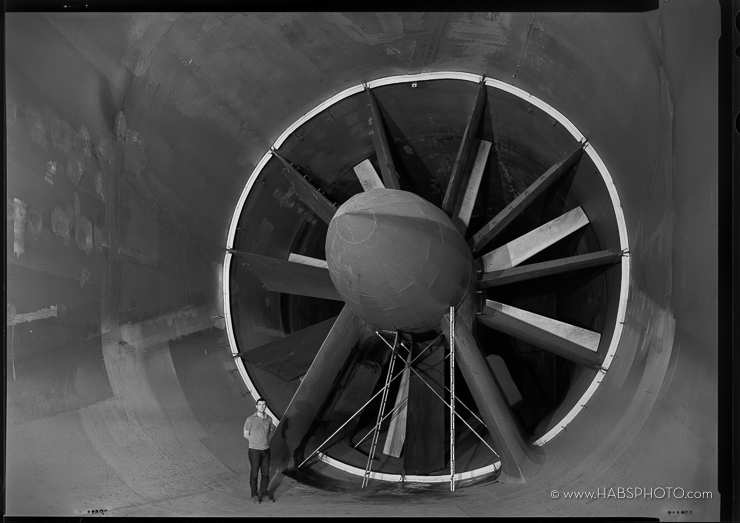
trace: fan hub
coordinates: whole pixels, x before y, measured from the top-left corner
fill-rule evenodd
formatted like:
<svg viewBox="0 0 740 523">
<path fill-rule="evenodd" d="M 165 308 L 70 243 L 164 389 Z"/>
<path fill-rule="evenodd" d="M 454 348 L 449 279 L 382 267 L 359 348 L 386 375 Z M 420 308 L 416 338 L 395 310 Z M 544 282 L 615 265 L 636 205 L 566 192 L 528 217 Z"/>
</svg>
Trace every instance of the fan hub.
<svg viewBox="0 0 740 523">
<path fill-rule="evenodd" d="M 370 324 L 381 329 L 420 332 L 439 329 L 441 317 L 464 299 L 473 271 L 472 256 L 464 239 L 447 215 L 440 209 L 417 195 L 403 191 L 381 188 L 356 194 L 340 207 L 329 224 L 326 243 L 326 258 L 332 282 L 350 309 Z"/>
</svg>

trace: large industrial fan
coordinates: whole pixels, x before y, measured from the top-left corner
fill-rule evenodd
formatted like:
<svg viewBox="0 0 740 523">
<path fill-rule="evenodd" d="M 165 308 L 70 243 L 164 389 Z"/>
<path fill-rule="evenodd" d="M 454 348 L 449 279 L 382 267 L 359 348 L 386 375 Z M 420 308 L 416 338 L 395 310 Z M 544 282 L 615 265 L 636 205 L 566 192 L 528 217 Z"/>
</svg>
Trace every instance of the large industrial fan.
<svg viewBox="0 0 740 523">
<path fill-rule="evenodd" d="M 577 415 L 613 357 L 621 287 L 620 261 L 626 254 L 607 182 L 586 150 L 590 146 L 542 109 L 478 76 L 478 82 L 444 78 L 396 81 L 373 87 L 365 85 L 309 117 L 269 153 L 253 183 L 252 204 L 243 207 L 229 253 L 232 257 L 230 305 L 238 357 L 279 420 L 272 446 L 274 468 L 282 472 L 324 460 L 363 476 L 363 487 L 371 479 L 452 482 L 498 474 L 501 481 L 520 482 L 538 469 L 538 448 Z M 281 330 L 270 343 L 255 345 L 244 326 L 251 316 L 238 296 L 248 290 L 266 293 L 265 307 L 278 311 Z M 296 214 L 290 244 L 280 252 L 270 252 L 271 223 L 260 215 L 260 204 Z"/>
</svg>

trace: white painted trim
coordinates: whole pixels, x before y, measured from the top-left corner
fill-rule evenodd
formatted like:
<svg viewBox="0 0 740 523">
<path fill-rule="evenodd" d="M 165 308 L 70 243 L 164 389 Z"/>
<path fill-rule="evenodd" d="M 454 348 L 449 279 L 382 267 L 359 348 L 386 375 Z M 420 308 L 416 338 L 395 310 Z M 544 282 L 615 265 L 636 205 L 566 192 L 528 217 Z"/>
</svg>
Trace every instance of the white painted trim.
<svg viewBox="0 0 740 523">
<path fill-rule="evenodd" d="M 447 483 L 451 480 L 449 475 L 432 476 L 408 475 L 402 477 L 400 474 L 389 474 L 371 471 L 369 475 L 370 479 L 375 479 L 393 482 L 400 482 L 429 483 Z M 497 461 L 496 463 L 470 471 L 454 474 L 455 481 L 460 481 L 478 478 L 495 472 L 501 467 L 501 462 Z M 330 457 L 318 451 L 317 455 L 322 462 L 353 475 L 364 477 L 365 471 Z"/>
<path fill-rule="evenodd" d="M 338 102 L 352 95 L 364 91 L 364 85 L 357 85 L 359 86 L 350 87 L 328 99 L 309 111 L 297 120 L 282 133 L 274 143 L 273 148 L 278 149 L 291 134 L 306 122 L 324 110 Z"/>
<path fill-rule="evenodd" d="M 262 158 L 257 165 L 248 179 L 245 187 L 241 194 L 236 206 L 235 212 L 231 221 L 227 238 L 227 248 L 229 249 L 233 248 L 233 244 L 239 219 L 248 195 L 252 188 L 259 174 L 271 157 L 271 155 L 268 151 Z"/>
<path fill-rule="evenodd" d="M 615 328 L 609 347 L 603 361 L 602 368 L 575 406 L 562 419 L 557 425 L 533 443 L 536 447 L 543 445 L 563 430 L 575 417 L 595 392 L 602 380 L 613 359 L 622 336 L 627 301 L 629 294 L 629 278 L 630 272 L 628 251 L 629 245 L 625 221 L 619 197 L 610 174 L 604 163 L 591 145 L 587 143 L 584 149 L 598 169 L 609 191 L 619 230 L 621 249 L 624 255 L 621 265 L 622 271 L 620 295 Z M 298 119 L 281 134 L 272 146 L 277 150 L 292 133 L 307 121 L 332 105 L 354 94 L 361 92 L 367 87 L 371 88 L 395 84 L 434 80 L 459 80 L 479 83 L 483 77 L 472 73 L 446 71 L 395 76 L 376 79 L 344 90 L 321 103 Z M 547 103 L 519 88 L 496 79 L 485 78 L 486 85 L 509 93 L 527 101 L 556 119 L 579 142 L 586 141 L 582 133 L 561 113 Z M 237 204 L 230 227 L 227 242 L 227 248 L 232 248 L 238 221 L 247 198 L 255 182 L 271 155 L 268 151 L 259 162 L 250 176 Z M 228 337 L 233 355 L 237 353 L 230 312 L 229 281 L 231 254 L 227 252 L 224 264 L 224 308 Z M 258 396 L 241 360 L 237 358 L 236 362 L 242 377 L 256 400 Z M 400 476 L 378 474 L 378 480 L 386 476 L 395 478 L 388 481 L 400 481 Z M 364 471 L 350 467 L 353 474 L 364 475 Z M 268 413 L 276 424 L 278 420 L 268 408 Z M 436 478 L 433 476 L 420 476 L 417 478 Z M 406 476 L 406 481 L 412 481 L 410 476 Z M 335 461 L 327 457 L 327 463 Z M 445 476 L 442 481 L 449 480 Z"/>
<path fill-rule="evenodd" d="M 435 72 L 403 75 L 381 78 L 367 82 L 367 86 L 372 89 L 373 88 L 388 85 L 403 83 L 409 83 L 434 80 L 461 80 L 479 83 L 483 79 L 481 75 L 469 73 L 448 71 L 446 72 Z"/>
<path fill-rule="evenodd" d="M 236 366 L 255 402 L 260 396 L 250 379 L 242 360 L 240 357 L 236 357 L 238 350 L 234 335 L 233 326 L 230 308 L 230 294 L 228 274 L 232 256 L 231 252 L 227 252 L 225 258 L 223 266 L 224 267 L 222 278 L 225 283 L 223 288 L 224 302 L 224 313 L 229 344 Z M 277 426 L 279 421 L 273 412 L 267 407 L 266 412 L 272 420 L 274 425 Z M 230 241 L 229 247 L 230 249 L 232 244 Z"/>
<path fill-rule="evenodd" d="M 559 433 L 568 425 L 585 406 L 585 405 L 594 393 L 603 380 L 606 372 L 603 368 L 598 371 L 596 376 L 588 388 L 584 393 L 581 398 L 571 410 L 561 419 L 559 423 L 544 435 L 532 443 L 536 446 L 542 446 Z"/>
<path fill-rule="evenodd" d="M 611 176 L 606 166 L 590 143 L 586 143 L 584 150 L 591 158 L 602 177 L 610 195 L 618 227 L 620 238 L 620 247 L 623 254 L 621 265 L 622 270 L 620 296 L 615 327 L 608 350 L 603 359 L 602 368 L 597 374 L 590 385 L 573 408 L 563 418 L 559 423 L 545 434 L 532 443 L 536 446 L 542 446 L 562 431 L 585 406 L 603 380 L 606 371 L 610 366 L 622 337 L 624 321 L 629 293 L 630 263 L 629 258 L 629 244 L 624 216 L 620 200 Z M 576 129 L 577 135 L 572 132 L 573 136 L 580 140 L 582 136 Z"/>
<path fill-rule="evenodd" d="M 573 124 L 558 111 L 540 99 L 515 86 L 505 83 L 499 80 L 487 78 L 486 85 L 496 88 L 514 95 L 528 102 L 542 110 L 554 118 L 565 128 L 570 132 L 577 141 L 585 141 L 585 137 L 580 132 Z"/>
</svg>

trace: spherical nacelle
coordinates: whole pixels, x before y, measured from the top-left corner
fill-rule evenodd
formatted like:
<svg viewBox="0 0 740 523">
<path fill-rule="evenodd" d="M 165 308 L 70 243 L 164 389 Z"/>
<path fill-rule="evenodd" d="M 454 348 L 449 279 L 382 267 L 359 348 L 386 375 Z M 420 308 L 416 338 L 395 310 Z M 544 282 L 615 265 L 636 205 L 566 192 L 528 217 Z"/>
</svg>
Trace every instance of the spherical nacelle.
<svg viewBox="0 0 740 523">
<path fill-rule="evenodd" d="M 350 309 L 370 324 L 380 329 L 419 332 L 439 329 L 441 317 L 449 311 L 449 307 L 459 305 L 464 298 L 473 273 L 473 266 L 470 251 L 464 239 L 447 215 L 442 210 L 413 193 L 383 188 L 356 194 L 339 208 L 329 225 L 326 243 L 326 258 L 332 281 Z"/>
</svg>

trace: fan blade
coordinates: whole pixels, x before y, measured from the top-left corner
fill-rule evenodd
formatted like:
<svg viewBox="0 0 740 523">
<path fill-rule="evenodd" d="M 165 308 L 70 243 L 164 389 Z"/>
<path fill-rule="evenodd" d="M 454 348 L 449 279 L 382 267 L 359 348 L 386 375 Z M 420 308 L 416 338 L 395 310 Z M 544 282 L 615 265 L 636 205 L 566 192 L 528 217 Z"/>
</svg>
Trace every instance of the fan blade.
<svg viewBox="0 0 740 523">
<path fill-rule="evenodd" d="M 447 189 L 442 204 L 442 209 L 451 217 L 456 206 L 460 190 L 464 181 L 466 168 L 469 163 L 470 156 L 474 141 L 481 119 L 482 114 L 486 105 L 487 91 L 484 79 L 481 79 L 481 81 L 476 99 L 471 116 L 464 132 L 462 140 L 448 184 Z"/>
<path fill-rule="evenodd" d="M 446 407 L 439 397 L 445 398 L 445 356 L 444 343 L 441 339 L 413 364 L 419 375 L 412 372 L 409 383 L 407 426 L 404 454 L 404 469 L 407 474 L 425 474 L 444 469 L 446 465 L 445 457 L 447 432 L 445 428 Z M 412 356 L 415 357 L 425 348 L 418 344 L 414 344 Z M 423 382 L 426 381 L 432 389 Z"/>
<path fill-rule="evenodd" d="M 494 271 L 483 274 L 479 282 L 479 288 L 488 288 L 524 280 L 528 280 L 565 272 L 615 263 L 620 260 L 622 254 L 605 250 L 597 252 L 522 266 Z"/>
<path fill-rule="evenodd" d="M 326 260 L 309 257 L 294 253 L 290 253 L 287 261 L 298 263 L 315 267 L 319 267 L 328 269 L 328 265 Z"/>
<path fill-rule="evenodd" d="M 600 340 L 600 334 L 592 331 L 507 305 L 490 300 L 486 300 L 486 305 L 477 319 L 488 327 L 503 332 L 523 341 L 535 345 L 574 362 L 596 369 L 601 368 L 601 358 L 597 352 Z"/>
<path fill-rule="evenodd" d="M 494 354 L 485 357 L 488 366 L 505 396 L 509 405 L 513 406 L 522 401 L 523 397 L 517 386 L 512 378 L 510 373 L 502 357 Z"/>
<path fill-rule="evenodd" d="M 320 267 L 316 267 L 301 263 L 297 263 L 235 250 L 230 250 L 230 252 L 237 254 L 250 270 L 263 284 L 268 290 L 298 295 L 342 301 L 341 297 L 332 283 L 328 269 Z"/>
<path fill-rule="evenodd" d="M 288 179 L 295 187 L 302 202 L 306 205 L 323 221 L 328 224 L 336 212 L 337 208 L 324 194 L 321 190 L 316 187 L 290 163 L 276 151 L 272 150 L 272 154 L 280 160 L 286 171 L 286 175 Z"/>
<path fill-rule="evenodd" d="M 303 376 L 307 371 L 335 322 L 338 317 L 334 317 L 307 328 L 301 330 L 264 345 L 239 354 L 242 359 L 287 381 Z"/>
<path fill-rule="evenodd" d="M 470 238 L 468 242 L 473 252 L 478 252 L 517 216 L 555 181 L 575 164 L 581 156 L 584 144 L 580 144 L 568 157 L 553 165 L 510 204 Z"/>
<path fill-rule="evenodd" d="M 395 167 L 382 115 L 379 109 L 377 101 L 372 91 L 368 88 L 366 88 L 369 101 L 371 118 L 369 123 L 372 125 L 371 135 L 380 167 L 383 181 L 386 188 L 400 190 L 400 185 L 397 172 Z"/>
<path fill-rule="evenodd" d="M 474 400 L 491 436 L 502 463 L 502 474 L 499 478 L 511 483 L 524 483 L 526 474 L 534 467 L 533 454 L 522 436 L 514 415 L 505 396 L 495 381 L 477 345 L 472 333 L 463 322 L 455 322 L 455 352 L 456 362 L 473 396 Z M 444 315 L 441 328 L 449 340 L 450 320 L 448 315 Z"/>
<path fill-rule="evenodd" d="M 465 192 L 459 209 L 456 213 L 453 221 L 462 234 L 465 234 L 470 221 L 485 167 L 488 159 L 492 143 L 487 141 L 481 141 L 478 150 L 471 172 Z"/>
<path fill-rule="evenodd" d="M 545 408 L 542 404 L 532 402 L 530 398 L 533 396 L 537 397 L 537 390 L 533 390 L 526 380 L 529 375 L 528 369 L 525 366 L 522 371 L 525 376 L 524 391 L 524 395 L 514 381 L 505 362 L 501 356 L 494 354 L 486 356 L 486 362 L 487 362 L 495 380 L 499 385 L 513 411 L 519 416 L 525 426 L 531 426 L 544 413 Z"/>
<path fill-rule="evenodd" d="M 565 237 L 588 224 L 589 220 L 581 208 L 580 206 L 574 209 L 489 253 L 478 259 L 482 261 L 483 270 L 485 273 L 515 267 Z"/>
<path fill-rule="evenodd" d="M 383 182 L 368 158 L 354 167 L 355 173 L 364 191 L 367 191 L 378 188 L 384 188 Z"/>
<path fill-rule="evenodd" d="M 394 407 L 395 412 L 392 415 L 387 434 L 383 451 L 384 454 L 399 458 L 406 438 L 409 382 L 411 371 L 409 366 L 403 371 Z M 407 365 L 411 360 L 411 352 L 410 350 L 407 359 Z"/>
<path fill-rule="evenodd" d="M 336 380 L 353 349 L 360 340 L 359 320 L 346 305 L 340 313 L 319 350 L 279 423 L 275 432 L 270 441 L 270 447 L 272 456 L 271 469 L 271 487 L 280 481 L 282 472 L 291 465 L 291 460 L 307 434 L 317 413 L 328 397 Z"/>
</svg>

